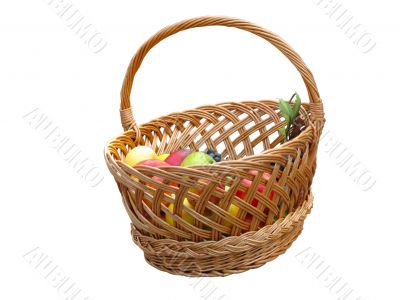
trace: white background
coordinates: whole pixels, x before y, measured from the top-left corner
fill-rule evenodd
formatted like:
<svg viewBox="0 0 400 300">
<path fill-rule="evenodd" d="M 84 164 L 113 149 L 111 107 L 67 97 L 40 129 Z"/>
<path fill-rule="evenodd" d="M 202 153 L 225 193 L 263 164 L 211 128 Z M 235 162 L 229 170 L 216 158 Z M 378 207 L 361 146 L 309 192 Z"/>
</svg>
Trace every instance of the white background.
<svg viewBox="0 0 400 300">
<path fill-rule="evenodd" d="M 326 273 L 320 277 L 299 258 L 299 252 L 308 251 L 320 256 L 320 262 L 354 290 L 346 299 L 399 299 L 398 280 L 399 261 L 398 184 L 398 133 L 399 27 L 398 8 L 395 1 L 347 1 L 342 5 L 374 38 L 376 45 L 368 54 L 355 44 L 316 1 L 210 1 L 102 1 L 86 0 L 70 2 L 102 35 L 108 45 L 95 54 L 45 0 L 2 2 L 0 9 L 0 130 L 1 134 L 0 299 L 66 299 L 55 287 L 51 276 L 46 279 L 40 270 L 24 255 L 37 247 L 82 291 L 76 299 L 174 299 L 338 299 L 325 282 Z M 119 91 L 128 62 L 140 44 L 162 27 L 183 19 L 202 15 L 226 15 L 247 19 L 278 33 L 302 56 L 315 76 L 325 106 L 327 121 L 325 130 L 363 165 L 376 183 L 369 191 L 351 178 L 329 153 L 329 147 L 321 144 L 318 168 L 313 187 L 315 198 L 313 211 L 306 221 L 303 233 L 286 254 L 258 269 L 224 278 L 195 280 L 163 273 L 151 267 L 144 261 L 142 253 L 131 241 L 129 219 L 123 207 L 118 189 L 104 162 L 103 149 L 107 141 L 122 132 L 119 120 Z M 288 98 L 295 89 L 306 99 L 306 93 L 298 73 L 278 51 L 261 39 L 241 31 L 225 28 L 204 28 L 184 32 L 167 40 L 151 51 L 138 74 L 132 92 L 132 105 L 139 124 L 163 114 L 221 101 Z M 99 169 L 105 179 L 93 188 L 55 150 L 41 132 L 31 127 L 24 116 L 36 108 L 50 119 Z M 216 292 L 208 298 L 203 293 L 214 288 Z"/>
</svg>

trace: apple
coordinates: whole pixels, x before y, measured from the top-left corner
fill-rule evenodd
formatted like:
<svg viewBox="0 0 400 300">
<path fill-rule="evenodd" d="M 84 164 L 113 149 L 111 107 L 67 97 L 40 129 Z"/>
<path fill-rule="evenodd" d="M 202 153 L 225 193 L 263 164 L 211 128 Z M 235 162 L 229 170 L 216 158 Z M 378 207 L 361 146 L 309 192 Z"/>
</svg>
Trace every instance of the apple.
<svg viewBox="0 0 400 300">
<path fill-rule="evenodd" d="M 171 166 L 170 164 L 165 161 L 160 160 L 156 159 L 151 159 L 143 161 L 142 161 L 137 164 L 137 166 L 145 166 L 156 167 L 167 166 Z M 154 175 L 152 178 L 152 179 L 161 183 L 165 182 L 164 181 L 160 176 Z M 173 182 L 170 182 L 169 185 L 173 186 L 177 186 L 177 183 Z M 170 192 L 166 192 L 166 194 L 171 194 Z"/>
<path fill-rule="evenodd" d="M 200 196 L 203 194 L 204 190 L 203 188 L 198 189 L 198 188 L 191 187 L 187 190 L 190 192 L 199 196 Z M 212 194 L 209 199 L 209 201 L 215 204 L 219 203 L 220 197 L 218 197 L 213 194 Z M 199 182 L 200 183 L 206 187 L 210 184 L 210 182 L 206 180 L 202 179 L 200 179 Z M 219 183 L 218 186 L 221 189 L 226 191 L 226 189 L 222 183 Z M 188 196 L 189 198 L 190 203 L 194 205 L 195 204 L 195 200 L 191 197 Z"/>
<path fill-rule="evenodd" d="M 171 153 L 165 160 L 168 163 L 173 166 L 180 166 L 182 162 L 192 151 L 187 149 L 182 149 Z"/>
<path fill-rule="evenodd" d="M 146 166 L 155 167 L 166 166 L 170 166 L 170 164 L 164 161 L 156 159 L 152 158 L 154 159 L 151 159 L 143 160 L 136 164 L 138 166 Z"/>
<path fill-rule="evenodd" d="M 157 156 L 157 159 L 162 161 L 166 161 L 164 160 L 171 154 L 167 153 L 163 153 L 165 154 L 161 154 Z"/>
<path fill-rule="evenodd" d="M 228 211 L 230 215 L 231 215 L 235 217 L 237 217 L 237 216 L 239 212 L 239 207 L 234 204 L 230 204 Z M 224 220 L 222 224 L 227 227 L 233 227 L 233 224 L 226 220 Z"/>
<path fill-rule="evenodd" d="M 137 146 L 129 151 L 125 158 L 124 162 L 130 166 L 133 166 L 140 162 L 144 160 L 153 159 L 157 157 L 156 153 L 154 152 L 152 148 L 145 146 Z"/>
<path fill-rule="evenodd" d="M 200 165 L 211 164 L 215 163 L 215 160 L 209 155 L 203 152 L 197 151 L 186 156 L 186 158 L 182 161 L 181 166 L 186 167 L 193 165 Z"/>
<path fill-rule="evenodd" d="M 150 159 L 146 160 L 143 160 L 136 164 L 136 166 L 146 166 L 155 167 L 166 166 L 170 166 L 169 164 L 164 161 L 163 161 L 156 159 Z M 163 182 L 163 181 L 160 177 L 156 176 L 151 177 L 159 182 Z M 133 174 L 131 177 L 137 181 L 138 181 L 138 179 L 133 177 Z"/>
<path fill-rule="evenodd" d="M 194 224 L 194 218 L 184 210 L 182 212 L 182 217 L 186 222 L 190 224 Z M 165 219 L 167 223 L 173 226 L 174 226 L 174 220 L 170 214 L 166 214 Z M 192 208 L 194 207 L 189 201 L 186 197 L 183 202 L 183 205 L 188 208 Z M 174 207 L 174 203 L 170 203 L 168 207 L 168 209 L 172 214 Z"/>
<path fill-rule="evenodd" d="M 166 166 L 170 166 L 169 164 L 164 161 L 163 161 L 156 159 L 149 159 L 140 162 L 135 166 L 146 166 L 155 167 Z M 152 177 L 152 179 L 161 183 L 163 182 L 163 179 L 160 177 L 156 175 Z M 146 204 L 149 208 L 152 208 L 151 200 L 150 202 L 148 199 L 144 199 L 144 200 Z M 149 187 L 156 189 L 157 188 L 150 184 L 145 184 Z M 165 201 L 161 201 L 165 204 L 167 204 L 169 203 Z"/>
<path fill-rule="evenodd" d="M 232 216 L 237 217 L 239 213 L 240 208 L 234 204 L 231 204 L 228 210 L 228 211 Z M 251 223 L 253 217 L 250 214 L 246 214 L 244 220 L 245 222 L 250 223 Z M 232 228 L 233 226 L 233 224 L 226 220 L 224 220 L 222 224 L 223 225 L 227 227 Z"/>
<path fill-rule="evenodd" d="M 244 199 L 246 195 L 246 192 L 241 190 L 238 190 L 235 195 L 242 199 Z M 241 183 L 245 186 L 248 187 L 250 187 L 252 183 L 252 181 L 248 179 L 242 179 Z M 261 184 L 260 184 L 257 189 L 258 192 L 262 194 L 264 192 L 265 188 L 265 186 Z M 257 207 L 259 201 L 258 200 L 254 198 L 251 202 L 252 205 L 256 207 Z M 270 174 L 265 172 L 262 177 L 266 180 L 268 180 L 269 179 L 271 175 Z M 274 195 L 274 191 L 271 191 L 269 198 L 272 199 Z M 248 173 L 250 173 L 256 175 L 257 173 L 257 171 L 253 170 Z"/>
</svg>

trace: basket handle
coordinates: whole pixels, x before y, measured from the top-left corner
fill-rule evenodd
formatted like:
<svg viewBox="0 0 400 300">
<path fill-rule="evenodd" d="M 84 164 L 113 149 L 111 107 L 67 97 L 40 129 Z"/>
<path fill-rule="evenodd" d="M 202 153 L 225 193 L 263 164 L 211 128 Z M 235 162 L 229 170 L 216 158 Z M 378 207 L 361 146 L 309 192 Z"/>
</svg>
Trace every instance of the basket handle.
<svg viewBox="0 0 400 300">
<path fill-rule="evenodd" d="M 121 118 L 121 122 L 124 130 L 133 129 L 136 133 L 140 135 L 140 133 L 133 116 L 131 108 L 130 97 L 134 77 L 146 55 L 152 48 L 165 38 L 182 31 L 192 28 L 210 26 L 220 26 L 233 27 L 250 32 L 261 37 L 269 42 L 283 53 L 292 63 L 297 69 L 301 75 L 307 89 L 310 101 L 310 106 L 311 118 L 315 120 L 323 120 L 324 117 L 322 104 L 316 84 L 312 74 L 301 58 L 288 44 L 275 34 L 261 27 L 244 20 L 226 17 L 206 16 L 185 20 L 166 27 L 154 35 L 141 46 L 131 60 L 126 72 L 121 91 L 121 104 L 120 108 Z"/>
</svg>

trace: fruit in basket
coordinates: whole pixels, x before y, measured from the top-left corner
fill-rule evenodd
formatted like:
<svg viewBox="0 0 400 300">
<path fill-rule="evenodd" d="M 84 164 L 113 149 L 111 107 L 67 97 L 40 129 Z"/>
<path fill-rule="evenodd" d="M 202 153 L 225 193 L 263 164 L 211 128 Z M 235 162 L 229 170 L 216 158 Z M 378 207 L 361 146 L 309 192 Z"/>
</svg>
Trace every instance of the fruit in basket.
<svg viewBox="0 0 400 300">
<path fill-rule="evenodd" d="M 199 182 L 205 187 L 199 188 L 191 187 L 187 190 L 190 192 L 200 196 L 204 193 L 204 189 L 212 182 L 202 179 L 199 180 Z M 217 195 L 212 194 L 209 198 L 209 201 L 215 204 L 216 204 L 220 201 L 220 197 L 215 196 Z M 226 192 L 226 189 L 222 183 L 219 183 L 217 187 L 218 188 L 221 190 L 225 190 Z M 195 204 L 195 199 L 189 195 L 188 194 L 188 198 L 191 204 Z"/>
<path fill-rule="evenodd" d="M 234 204 L 231 204 L 228 210 L 229 214 L 235 217 L 238 217 L 240 209 L 239 207 Z M 244 218 L 244 221 L 250 224 L 253 218 L 253 217 L 251 214 L 247 213 Z M 233 227 L 233 224 L 226 220 L 224 220 L 221 224 L 225 226 L 231 228 Z M 261 227 L 263 226 L 261 223 Z"/>
<path fill-rule="evenodd" d="M 220 162 L 222 158 L 221 154 L 216 152 L 216 151 L 212 149 L 208 149 L 206 152 L 206 154 L 210 155 L 216 162 Z"/>
<path fill-rule="evenodd" d="M 192 151 L 188 149 L 183 149 L 172 152 L 165 160 L 166 162 L 173 166 L 180 166 L 182 162 L 188 155 L 192 153 Z"/>
<path fill-rule="evenodd" d="M 233 217 L 237 217 L 237 216 L 239 212 L 239 207 L 234 204 L 230 204 L 228 211 L 230 215 L 235 216 Z M 227 227 L 233 227 L 233 224 L 226 220 L 224 220 L 222 224 Z"/>
<path fill-rule="evenodd" d="M 136 166 L 146 166 L 155 167 L 166 166 L 170 166 L 169 164 L 164 161 L 163 161 L 156 159 L 148 159 L 150 160 L 145 160 L 138 163 Z M 155 175 L 151 177 L 153 180 L 162 183 L 164 179 L 159 176 Z M 151 201 L 150 201 L 146 199 L 145 200 L 146 205 L 152 208 L 152 206 Z M 148 183 L 146 185 L 154 189 L 157 189 L 157 187 L 152 184 Z M 168 204 L 166 201 L 162 200 L 162 201 L 164 204 Z M 168 194 L 170 193 L 165 193 Z"/>
<path fill-rule="evenodd" d="M 169 164 L 164 161 L 162 161 L 154 158 L 152 159 L 143 160 L 137 163 L 136 166 L 144 166 L 155 167 L 166 166 L 170 166 Z M 155 175 L 155 176 L 151 177 L 155 180 L 159 182 L 160 182 L 164 181 L 159 177 Z M 132 175 L 131 178 L 132 178 L 137 181 L 139 179 Z"/>
<path fill-rule="evenodd" d="M 238 190 L 235 195 L 242 199 L 244 199 L 246 196 L 246 192 L 242 190 Z M 241 183 L 246 187 L 250 187 L 252 183 L 252 181 L 248 179 L 244 178 L 246 179 L 242 179 Z M 266 187 L 262 184 L 259 184 L 257 191 L 258 192 L 262 194 L 264 192 L 265 188 Z M 259 201 L 255 198 L 251 201 L 251 203 L 252 205 L 256 207 L 257 207 Z M 268 180 L 270 180 L 269 179 L 271 175 L 270 174 L 265 172 L 263 175 L 263 179 Z M 272 199 L 274 195 L 274 191 L 271 191 L 269 197 L 271 199 Z M 257 171 L 253 170 L 248 173 L 255 175 L 257 174 Z"/>
<path fill-rule="evenodd" d="M 145 146 L 137 146 L 129 151 L 125 158 L 124 162 L 130 166 L 134 166 L 138 163 L 145 160 L 153 159 L 157 157 L 156 153 L 154 152 L 152 148 Z"/>
<path fill-rule="evenodd" d="M 146 159 L 148 160 L 139 161 L 141 162 L 137 163 L 137 166 L 145 166 L 156 167 L 165 166 L 169 166 L 171 165 L 166 162 L 161 160 L 155 159 Z"/>
<path fill-rule="evenodd" d="M 187 211 L 183 210 L 182 213 L 182 217 L 186 222 L 190 224 L 194 224 L 194 219 Z M 170 214 L 166 214 L 165 219 L 167 223 L 173 226 L 174 226 L 174 220 Z M 183 205 L 188 208 L 192 208 L 191 209 L 194 207 L 189 201 L 186 197 L 183 202 Z M 168 207 L 168 209 L 172 214 L 174 207 L 174 203 L 170 203 Z"/>
<path fill-rule="evenodd" d="M 157 156 L 157 159 L 162 161 L 166 161 L 164 160 L 171 154 L 167 153 L 163 153 L 165 154 L 161 154 Z"/>
<path fill-rule="evenodd" d="M 156 159 L 149 159 L 151 160 L 146 160 L 138 163 L 137 166 L 146 166 L 155 167 L 170 166 L 167 162 Z M 163 179 L 160 177 L 156 175 L 155 175 L 151 178 L 159 182 L 163 182 Z"/>
<path fill-rule="evenodd" d="M 186 167 L 193 165 L 202 165 L 211 164 L 215 163 L 215 160 L 209 155 L 203 152 L 197 151 L 190 154 L 182 161 L 181 166 Z"/>
</svg>

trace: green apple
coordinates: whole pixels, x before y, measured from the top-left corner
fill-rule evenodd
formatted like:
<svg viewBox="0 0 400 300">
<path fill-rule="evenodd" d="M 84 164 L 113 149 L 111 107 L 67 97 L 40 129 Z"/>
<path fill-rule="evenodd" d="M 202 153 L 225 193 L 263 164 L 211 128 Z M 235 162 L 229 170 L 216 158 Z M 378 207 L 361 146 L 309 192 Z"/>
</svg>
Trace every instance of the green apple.
<svg viewBox="0 0 400 300">
<path fill-rule="evenodd" d="M 215 160 L 209 155 L 203 152 L 198 151 L 190 154 L 182 161 L 181 166 L 185 167 L 193 165 L 200 165 L 211 164 L 215 163 Z"/>
<path fill-rule="evenodd" d="M 132 167 L 142 161 L 157 158 L 157 156 L 155 152 L 154 152 L 152 148 L 145 146 L 137 146 L 129 151 L 125 158 L 124 162 Z"/>
</svg>

